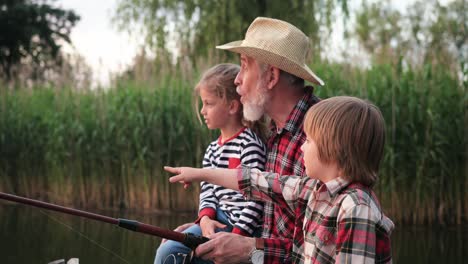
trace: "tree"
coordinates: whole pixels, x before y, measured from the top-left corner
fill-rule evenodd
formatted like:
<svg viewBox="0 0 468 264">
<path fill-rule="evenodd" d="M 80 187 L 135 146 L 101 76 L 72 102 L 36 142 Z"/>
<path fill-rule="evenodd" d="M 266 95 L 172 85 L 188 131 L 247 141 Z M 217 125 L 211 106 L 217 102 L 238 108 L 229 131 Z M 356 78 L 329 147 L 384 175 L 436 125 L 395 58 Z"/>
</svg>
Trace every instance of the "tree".
<svg viewBox="0 0 468 264">
<path fill-rule="evenodd" d="M 468 23 L 466 17 L 468 13 L 468 3 L 464 0 L 453 0 L 444 7 L 436 0 L 418 1 L 409 6 L 406 12 L 402 13 L 389 6 L 375 3 L 369 5 L 365 3 L 356 15 L 356 25 L 354 33 L 360 43 L 368 53 L 372 55 L 374 59 L 388 60 L 392 58 L 398 61 L 401 57 L 408 63 L 414 64 L 435 63 L 451 67 L 455 71 L 459 70 L 463 71 L 467 67 L 468 59 Z"/>
<path fill-rule="evenodd" d="M 23 0 L 0 0 L 0 69 L 7 81 L 10 81 L 15 72 L 15 67 L 23 63 L 33 64 L 37 68 L 47 68 L 51 62 L 60 63 L 60 41 L 71 43 L 69 35 L 71 30 L 79 20 L 81 18 L 71 10 L 65 10 L 51 6 L 47 0 L 43 1 Z"/>
<path fill-rule="evenodd" d="M 215 50 L 213 46 L 242 38 L 251 22 L 258 16 L 266 16 L 285 20 L 295 25 L 306 33 L 312 40 L 312 55 L 318 57 L 321 45 L 320 41 L 325 34 L 321 31 L 324 27 L 330 29 L 333 19 L 333 12 L 338 6 L 347 15 L 347 0 L 291 0 L 285 1 L 249 0 L 167 0 L 163 1 L 157 0 L 142 1 L 138 0 L 120 0 L 114 17 L 114 21 L 120 29 L 141 35 L 141 32 L 135 32 L 135 28 L 140 28 L 146 38 L 146 44 L 159 56 L 167 55 L 175 50 L 176 56 L 188 56 L 192 59 L 198 57 L 205 57 Z M 175 42 L 177 47 L 167 48 Z"/>
<path fill-rule="evenodd" d="M 356 21 L 355 34 L 361 44 L 369 54 L 384 53 L 392 46 L 398 46 L 402 42 L 400 34 L 402 30 L 401 25 L 401 15 L 398 11 L 394 10 L 389 6 L 385 6 L 381 3 L 373 3 L 369 6 L 365 1 L 362 6 L 356 14 Z"/>
</svg>

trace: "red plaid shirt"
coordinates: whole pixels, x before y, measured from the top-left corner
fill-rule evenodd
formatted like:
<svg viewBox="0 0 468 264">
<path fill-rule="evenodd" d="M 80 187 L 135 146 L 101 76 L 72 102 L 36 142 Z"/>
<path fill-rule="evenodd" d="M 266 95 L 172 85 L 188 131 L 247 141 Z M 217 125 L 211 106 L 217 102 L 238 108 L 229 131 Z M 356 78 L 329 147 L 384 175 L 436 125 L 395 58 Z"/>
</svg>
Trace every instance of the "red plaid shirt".
<svg viewBox="0 0 468 264">
<path fill-rule="evenodd" d="M 382 213 L 378 200 L 372 190 L 358 183 L 350 183 L 342 178 L 337 178 L 326 183 L 320 182 L 307 177 L 285 176 L 243 167 L 239 174 L 238 181 L 239 187 L 247 198 L 258 198 L 287 206 L 296 213 L 296 219 L 304 219 L 296 229 L 293 240 L 292 263 L 392 263 L 390 234 L 394 227 L 392 221 Z"/>
<path fill-rule="evenodd" d="M 267 156 L 266 171 L 277 173 L 281 175 L 303 175 L 305 171 L 303 163 L 303 154 L 300 148 L 306 138 L 303 128 L 303 119 L 308 109 L 320 100 L 313 93 L 313 87 L 305 87 L 306 93 L 296 105 L 288 117 L 285 127 L 278 130 L 274 124 L 273 124 L 270 136 L 267 142 Z M 296 219 L 295 214 L 286 204 L 267 202 L 264 206 L 264 221 L 262 237 L 265 238 L 264 259 L 264 263 L 291 263 L 292 241 L 295 231 L 295 226 L 301 226 L 302 219 Z"/>
</svg>

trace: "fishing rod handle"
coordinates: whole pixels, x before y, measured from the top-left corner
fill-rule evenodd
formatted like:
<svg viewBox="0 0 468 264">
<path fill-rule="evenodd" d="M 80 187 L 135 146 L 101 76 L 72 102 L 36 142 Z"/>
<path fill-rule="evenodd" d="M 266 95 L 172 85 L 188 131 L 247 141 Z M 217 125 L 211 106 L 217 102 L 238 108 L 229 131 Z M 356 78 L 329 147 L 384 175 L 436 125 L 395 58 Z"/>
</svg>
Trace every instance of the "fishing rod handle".
<svg viewBox="0 0 468 264">
<path fill-rule="evenodd" d="M 132 220 L 118 218 L 118 225 L 123 228 L 134 231 L 149 234 L 154 235 L 171 240 L 179 242 L 192 249 L 194 249 L 199 245 L 208 241 L 209 239 L 205 237 L 196 235 L 191 233 L 183 233 L 170 230 L 164 229 L 154 226 L 149 225 Z"/>
<path fill-rule="evenodd" d="M 196 235 L 191 233 L 184 233 L 185 235 L 184 241 L 182 243 L 186 246 L 194 250 L 197 246 L 206 242 L 210 240 L 209 239 L 205 237 Z"/>
</svg>

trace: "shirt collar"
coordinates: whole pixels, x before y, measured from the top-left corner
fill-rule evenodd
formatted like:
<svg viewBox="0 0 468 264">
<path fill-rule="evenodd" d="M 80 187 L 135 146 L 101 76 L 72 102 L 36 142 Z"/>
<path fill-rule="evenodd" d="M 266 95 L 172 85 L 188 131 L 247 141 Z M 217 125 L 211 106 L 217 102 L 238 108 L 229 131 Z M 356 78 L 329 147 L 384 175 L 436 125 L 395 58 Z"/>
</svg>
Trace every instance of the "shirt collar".
<svg viewBox="0 0 468 264">
<path fill-rule="evenodd" d="M 318 102 L 319 100 L 313 93 L 314 88 L 311 86 L 307 86 L 303 88 L 305 89 L 305 93 L 295 106 L 289 115 L 283 128 L 278 130 L 275 123 L 272 120 L 271 128 L 271 132 L 280 134 L 284 129 L 292 133 L 296 132 L 297 130 L 302 129 L 302 124 L 305 114 L 310 107 L 314 104 Z"/>
<path fill-rule="evenodd" d="M 328 191 L 329 196 L 332 197 L 334 196 L 349 185 L 350 183 L 349 181 L 341 177 L 338 177 L 325 183 L 321 182 L 318 183 L 317 186 L 319 192 L 324 191 Z"/>
</svg>

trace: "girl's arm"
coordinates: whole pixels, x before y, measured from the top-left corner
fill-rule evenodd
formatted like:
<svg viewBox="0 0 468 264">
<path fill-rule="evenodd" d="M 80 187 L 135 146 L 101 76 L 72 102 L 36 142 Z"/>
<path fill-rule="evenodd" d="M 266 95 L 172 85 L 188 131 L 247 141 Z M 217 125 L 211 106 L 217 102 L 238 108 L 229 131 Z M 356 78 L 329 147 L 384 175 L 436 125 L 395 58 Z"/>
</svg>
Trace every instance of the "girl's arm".
<svg viewBox="0 0 468 264">
<path fill-rule="evenodd" d="M 264 210 L 264 203 L 260 201 L 250 200 L 245 203 L 239 216 L 239 220 L 234 225 L 232 232 L 235 233 L 247 236 L 253 236 L 255 231 L 262 226 Z M 240 156 L 240 160 L 242 165 L 260 170 L 264 170 L 266 148 L 264 144 L 254 135 L 242 145 Z"/>
<path fill-rule="evenodd" d="M 202 181 L 200 184 L 201 188 L 199 197 L 199 216 L 196 222 L 199 222 L 203 216 L 207 216 L 211 219 L 215 219 L 216 215 L 216 209 L 218 208 L 219 202 L 216 196 L 214 191 L 215 187 L 212 183 Z M 203 168 L 212 168 L 213 166 L 210 158 L 213 153 L 212 147 L 213 143 L 208 146 L 204 156 L 203 163 Z"/>
<path fill-rule="evenodd" d="M 199 206 L 198 217 L 194 222 L 199 224 L 202 230 L 202 234 L 205 236 L 208 236 L 214 233 L 216 228 L 224 228 L 225 226 L 215 220 L 216 218 L 216 211 L 219 206 L 219 201 L 215 193 L 215 186 L 211 183 L 203 181 L 202 180 L 199 198 Z M 211 161 L 211 157 L 213 153 L 213 143 L 208 146 L 203 159 L 203 168 L 212 168 L 213 166 Z"/>
</svg>

